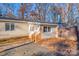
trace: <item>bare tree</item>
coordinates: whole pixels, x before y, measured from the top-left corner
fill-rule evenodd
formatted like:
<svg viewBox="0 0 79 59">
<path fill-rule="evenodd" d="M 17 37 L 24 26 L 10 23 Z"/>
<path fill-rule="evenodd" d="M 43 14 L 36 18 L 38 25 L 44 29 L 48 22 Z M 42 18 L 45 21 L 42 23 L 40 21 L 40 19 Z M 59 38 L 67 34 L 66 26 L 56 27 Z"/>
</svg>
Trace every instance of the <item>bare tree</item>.
<svg viewBox="0 0 79 59">
<path fill-rule="evenodd" d="M 14 11 L 14 5 L 16 4 L 9 4 L 11 3 L 6 4 L 8 3 L 3 3 L 3 9 L 6 9 L 4 16 L 11 17 L 11 18 L 15 18 Z"/>
<path fill-rule="evenodd" d="M 2 16 L 2 10 L 0 6 L 0 16 Z"/>
<path fill-rule="evenodd" d="M 77 11 L 78 11 L 76 20 L 77 26 L 79 23 L 78 18 L 79 20 L 79 3 L 77 3 Z"/>
<path fill-rule="evenodd" d="M 67 16 L 67 21 L 68 19 L 67 24 L 69 24 L 69 26 L 72 26 L 75 22 L 74 15 L 75 17 L 74 12 L 73 8 L 74 4 L 70 3 L 71 4 L 67 4 L 67 14 L 66 12 Z"/>
<path fill-rule="evenodd" d="M 22 3 L 21 2 L 19 11 L 19 15 L 23 20 L 24 18 L 24 16 L 26 8 L 26 3 Z"/>
<path fill-rule="evenodd" d="M 36 4 L 36 11 L 38 15 L 38 19 L 36 20 L 40 20 L 45 21 L 46 19 L 47 8 L 47 4 L 45 3 L 41 4 L 43 3 L 40 3 Z"/>
<path fill-rule="evenodd" d="M 50 5 L 50 10 L 52 14 L 50 15 L 54 15 L 52 17 L 53 23 L 57 23 L 58 21 L 58 15 L 60 15 L 60 8 L 54 5 L 52 5 L 51 7 Z"/>
<path fill-rule="evenodd" d="M 30 18 L 30 14 L 33 4 L 29 3 L 21 3 L 20 6 L 19 12 L 18 13 L 20 18 L 24 19 L 24 18 L 28 19 L 26 18 Z"/>
</svg>

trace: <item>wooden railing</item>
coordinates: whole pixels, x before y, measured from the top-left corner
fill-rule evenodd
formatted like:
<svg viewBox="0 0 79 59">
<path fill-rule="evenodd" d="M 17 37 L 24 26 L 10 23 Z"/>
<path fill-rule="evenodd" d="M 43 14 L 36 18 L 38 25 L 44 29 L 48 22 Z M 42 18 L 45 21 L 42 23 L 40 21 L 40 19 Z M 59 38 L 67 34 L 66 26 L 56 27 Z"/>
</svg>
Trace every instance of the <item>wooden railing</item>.
<svg viewBox="0 0 79 59">
<path fill-rule="evenodd" d="M 32 42 L 33 40 L 35 43 L 41 40 L 41 33 L 39 32 L 37 33 L 36 31 L 35 33 L 31 35 Z"/>
</svg>

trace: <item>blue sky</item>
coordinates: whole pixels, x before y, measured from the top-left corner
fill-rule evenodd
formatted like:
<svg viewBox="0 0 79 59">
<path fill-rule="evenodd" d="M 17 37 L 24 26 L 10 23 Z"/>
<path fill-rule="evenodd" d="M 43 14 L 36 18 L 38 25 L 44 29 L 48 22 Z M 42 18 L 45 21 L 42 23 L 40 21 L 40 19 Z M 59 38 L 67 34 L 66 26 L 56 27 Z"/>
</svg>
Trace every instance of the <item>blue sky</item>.
<svg viewBox="0 0 79 59">
<path fill-rule="evenodd" d="M 18 16 L 18 9 L 20 8 L 20 4 L 18 3 L 5 3 L 7 4 L 0 3 L 0 8 L 2 9 L 2 13 L 5 14 L 6 13 L 6 9 L 8 5 L 9 6 L 13 8 L 14 10 L 13 14 L 16 16 Z M 60 4 L 55 3 L 54 5 L 63 7 L 64 9 L 65 11 L 66 9 L 66 4 L 62 3 L 58 3 Z M 74 14 L 77 13 L 77 9 L 75 3 L 73 7 Z M 50 12 L 47 16 L 47 21 L 49 21 L 49 18 L 50 20 L 53 15 L 51 16 L 49 16 L 53 13 Z M 36 5 L 33 3 L 32 6 L 31 10 L 35 10 Z M 51 4 L 52 3 L 49 3 L 49 7 Z M 74 17 L 76 17 L 75 15 Z M 52 21 L 51 19 L 50 21 Z"/>
<path fill-rule="evenodd" d="M 5 7 L 7 6 L 7 4 L 11 6 L 9 7 L 13 7 L 14 9 L 14 14 L 17 15 L 17 12 L 20 7 L 20 4 L 18 3 L 8 3 L 10 4 L 6 3 L 6 6 L 3 6 L 2 2 L 1 4 L 0 2 L 0 7 Z M 66 4 L 62 3 L 58 4 L 54 4 L 57 6 L 62 6 L 66 11 Z M 36 9 L 35 8 L 35 4 L 31 4 L 33 5 L 32 10 Z M 74 4 L 74 9 L 72 10 L 76 11 L 76 8 Z M 5 13 L 5 9 L 3 9 L 3 13 Z M 49 3 L 49 5 L 50 5 L 50 4 Z"/>
<path fill-rule="evenodd" d="M 0 5 L 2 7 L 4 7 L 3 12 L 4 14 L 5 12 L 5 8 L 7 5 L 8 4 L 9 6 L 14 8 L 14 14 L 17 15 L 17 12 L 20 7 L 20 4 L 18 3 L 9 3 L 10 4 L 7 3 L 6 2 L 5 7 L 1 2 Z M 35 6 L 35 4 L 33 4 L 32 10 L 34 10 Z M 56 4 L 62 6 L 65 4 Z"/>
</svg>

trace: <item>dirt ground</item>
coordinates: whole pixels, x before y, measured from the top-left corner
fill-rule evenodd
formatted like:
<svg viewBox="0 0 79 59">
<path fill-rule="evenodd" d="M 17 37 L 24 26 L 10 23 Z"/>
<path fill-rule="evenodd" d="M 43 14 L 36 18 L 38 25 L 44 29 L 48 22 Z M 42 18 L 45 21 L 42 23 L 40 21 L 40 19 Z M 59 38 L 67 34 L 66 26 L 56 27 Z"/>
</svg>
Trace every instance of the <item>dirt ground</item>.
<svg viewBox="0 0 79 59">
<path fill-rule="evenodd" d="M 79 51 L 78 49 L 77 51 L 77 42 L 73 40 L 69 40 L 62 38 L 51 38 L 47 39 L 42 39 L 41 41 L 34 43 L 34 42 L 27 44 L 21 45 L 21 46 L 6 50 L 5 51 L 0 53 L 1 56 L 74 56 L 79 54 L 78 50 Z M 24 38 L 23 43 L 25 40 L 25 38 Z M 18 40 L 22 40 L 23 38 L 21 39 Z M 26 39 L 26 41 L 27 41 L 27 40 Z M 9 40 L 9 42 L 10 42 L 10 41 Z"/>
<path fill-rule="evenodd" d="M 49 52 L 47 48 L 43 47 L 42 47 L 39 45 L 35 43 L 31 43 L 29 44 L 28 44 L 18 47 L 5 51 L 1 53 L 0 54 L 0 55 L 5 56 L 36 56 L 34 55 L 38 56 L 39 54 L 39 56 L 46 55 L 51 55 L 53 54 L 49 54 Z"/>
</svg>

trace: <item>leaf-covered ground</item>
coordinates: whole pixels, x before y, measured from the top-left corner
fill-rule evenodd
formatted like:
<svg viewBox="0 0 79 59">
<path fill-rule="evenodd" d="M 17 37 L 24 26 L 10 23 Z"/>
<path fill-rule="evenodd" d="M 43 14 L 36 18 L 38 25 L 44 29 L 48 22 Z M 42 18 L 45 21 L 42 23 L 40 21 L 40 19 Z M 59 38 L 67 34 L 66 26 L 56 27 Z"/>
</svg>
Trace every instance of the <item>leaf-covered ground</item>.
<svg viewBox="0 0 79 59">
<path fill-rule="evenodd" d="M 42 46 L 43 46 L 47 47 L 49 50 L 57 55 L 76 55 L 77 53 L 77 42 L 73 40 L 70 40 L 62 38 L 51 38 L 47 39 L 44 39 L 38 43 Z"/>
</svg>

